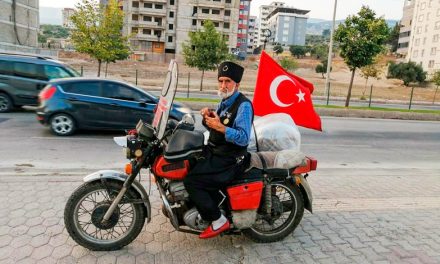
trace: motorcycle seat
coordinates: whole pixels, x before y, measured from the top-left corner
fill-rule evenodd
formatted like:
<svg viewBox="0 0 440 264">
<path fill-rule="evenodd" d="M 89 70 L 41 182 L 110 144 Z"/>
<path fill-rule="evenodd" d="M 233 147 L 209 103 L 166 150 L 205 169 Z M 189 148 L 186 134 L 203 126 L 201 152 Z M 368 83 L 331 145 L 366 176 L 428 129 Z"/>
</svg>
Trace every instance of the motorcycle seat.
<svg viewBox="0 0 440 264">
<path fill-rule="evenodd" d="M 260 170 L 264 173 L 275 175 L 288 175 L 291 170 L 299 166 L 304 166 L 306 163 L 306 156 L 301 152 L 294 150 L 283 150 L 279 151 L 272 151 L 254 152 L 250 152 L 251 155 L 250 160 L 250 165 L 246 171 L 250 171 L 251 169 L 255 169 Z"/>
</svg>

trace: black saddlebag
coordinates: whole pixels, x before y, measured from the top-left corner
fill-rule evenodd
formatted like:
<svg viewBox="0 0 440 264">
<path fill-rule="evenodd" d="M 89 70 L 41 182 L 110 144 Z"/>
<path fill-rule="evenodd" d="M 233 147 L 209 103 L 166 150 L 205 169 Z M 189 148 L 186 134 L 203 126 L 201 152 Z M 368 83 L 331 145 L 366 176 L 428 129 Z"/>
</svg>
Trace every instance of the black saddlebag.
<svg viewBox="0 0 440 264">
<path fill-rule="evenodd" d="M 202 132 L 196 131 L 191 131 L 179 129 L 170 137 L 168 144 L 165 149 L 164 153 L 164 157 L 168 162 L 179 161 L 187 159 L 191 157 L 192 155 L 201 153 L 203 147 L 204 141 L 204 137 Z"/>
</svg>

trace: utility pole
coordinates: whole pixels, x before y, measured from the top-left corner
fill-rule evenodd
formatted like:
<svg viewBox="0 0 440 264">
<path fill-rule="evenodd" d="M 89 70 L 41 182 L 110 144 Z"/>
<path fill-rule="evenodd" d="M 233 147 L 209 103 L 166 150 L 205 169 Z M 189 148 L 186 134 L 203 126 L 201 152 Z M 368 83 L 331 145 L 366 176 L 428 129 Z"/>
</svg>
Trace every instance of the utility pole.
<svg viewBox="0 0 440 264">
<path fill-rule="evenodd" d="M 335 21 L 337 5 L 337 0 L 335 0 L 334 5 L 333 22 L 331 30 L 330 37 L 329 51 L 327 65 L 327 73 L 325 87 L 325 96 L 329 97 L 330 75 L 330 72 L 332 60 L 332 56 L 333 50 L 332 52 L 333 46 L 333 37 L 335 26 Z"/>
</svg>

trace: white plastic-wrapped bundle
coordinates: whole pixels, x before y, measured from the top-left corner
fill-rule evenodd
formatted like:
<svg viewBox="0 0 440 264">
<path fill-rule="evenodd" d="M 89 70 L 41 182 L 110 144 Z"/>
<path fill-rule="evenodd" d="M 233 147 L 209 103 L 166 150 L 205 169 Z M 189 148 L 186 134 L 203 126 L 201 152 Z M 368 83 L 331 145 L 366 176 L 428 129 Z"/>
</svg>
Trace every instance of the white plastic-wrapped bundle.
<svg viewBox="0 0 440 264">
<path fill-rule="evenodd" d="M 251 136 L 251 140 L 248 149 L 249 152 L 253 152 L 257 151 L 255 136 L 255 133 L 258 141 L 258 151 L 272 151 L 291 150 L 300 151 L 301 137 L 300 133 L 296 125 L 290 115 L 282 113 L 278 113 L 276 114 L 271 114 L 255 119 L 254 123 L 256 134 L 252 129 Z"/>
</svg>

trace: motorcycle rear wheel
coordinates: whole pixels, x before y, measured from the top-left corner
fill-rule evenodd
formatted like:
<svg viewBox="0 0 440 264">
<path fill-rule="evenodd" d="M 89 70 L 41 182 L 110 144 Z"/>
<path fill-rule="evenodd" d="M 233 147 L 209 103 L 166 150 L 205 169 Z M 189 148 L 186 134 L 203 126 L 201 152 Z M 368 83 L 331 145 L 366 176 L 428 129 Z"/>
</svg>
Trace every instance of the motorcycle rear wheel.
<svg viewBox="0 0 440 264">
<path fill-rule="evenodd" d="M 111 203 L 110 198 L 114 198 L 122 187 L 122 183 L 111 181 L 107 182 L 106 186 L 99 181 L 96 182 L 86 183 L 75 190 L 69 198 L 66 204 L 64 214 L 64 220 L 67 231 L 74 241 L 86 248 L 95 251 L 106 251 L 117 250 L 131 243 L 139 234 L 142 230 L 145 220 L 145 211 L 141 204 L 125 203 L 119 204 L 107 223 L 100 222 Z M 125 193 L 123 199 L 138 199 L 138 195 L 132 188 Z M 110 191 L 110 196 L 107 189 Z"/>
<path fill-rule="evenodd" d="M 272 206 L 271 223 L 261 214 L 257 214 L 257 221 L 251 228 L 243 230 L 243 234 L 255 242 L 260 243 L 268 243 L 280 241 L 293 232 L 300 222 L 304 213 L 304 201 L 301 193 L 298 187 L 287 181 L 283 183 L 272 183 L 271 188 L 276 191 L 272 193 Z M 264 204 L 260 210 L 264 210 Z"/>
</svg>

